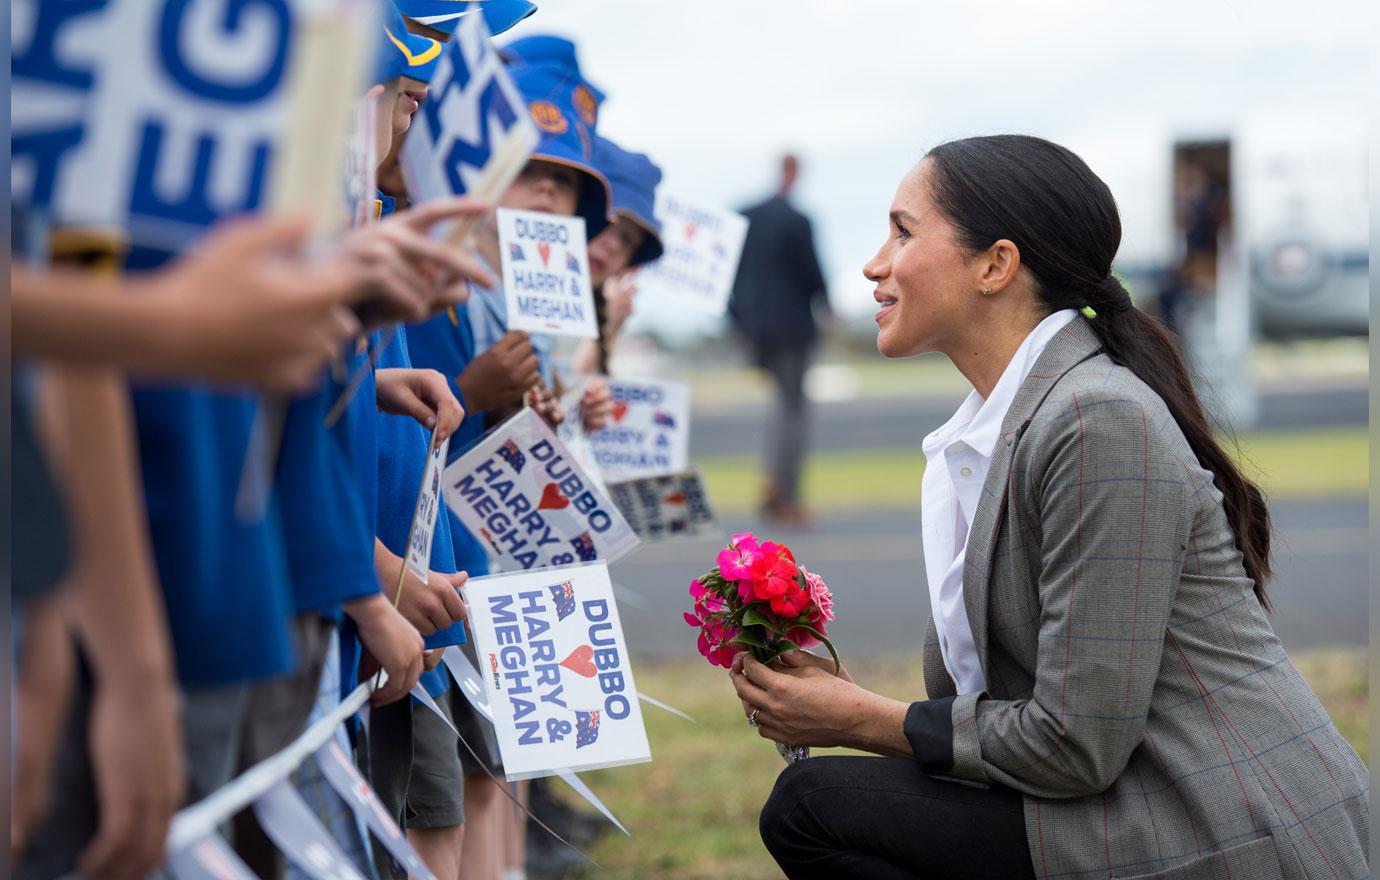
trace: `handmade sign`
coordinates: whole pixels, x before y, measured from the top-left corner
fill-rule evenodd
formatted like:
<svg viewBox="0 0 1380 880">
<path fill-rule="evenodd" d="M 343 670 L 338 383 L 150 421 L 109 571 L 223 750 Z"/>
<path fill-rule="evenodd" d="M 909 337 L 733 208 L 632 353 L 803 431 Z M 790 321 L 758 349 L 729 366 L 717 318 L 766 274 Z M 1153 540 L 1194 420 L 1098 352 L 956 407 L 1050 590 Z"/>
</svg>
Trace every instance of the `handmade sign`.
<svg viewBox="0 0 1380 880">
<path fill-rule="evenodd" d="M 690 398 L 688 385 L 678 382 L 608 380 L 614 403 L 612 422 L 607 428 L 590 434 L 589 439 L 595 461 L 604 477 L 612 482 L 684 471 L 688 466 Z"/>
<path fill-rule="evenodd" d="M 611 501 L 594 484 L 547 425 L 532 409 L 524 409 L 495 429 L 445 469 L 442 482 L 446 502 L 464 526 L 477 537 L 491 557 L 494 570 L 512 571 L 603 560 L 611 562 L 626 556 L 640 542 Z"/>
<path fill-rule="evenodd" d="M 719 533 L 700 474 L 696 469 L 680 473 L 613 483 L 609 485 L 610 496 L 631 527 L 644 543 L 651 544 L 675 540 L 693 539 Z"/>
<path fill-rule="evenodd" d="M 135 243 L 177 250 L 220 218 L 269 206 L 319 210 L 326 217 L 328 202 L 344 220 L 341 179 L 353 104 L 363 92 L 363 46 L 373 27 L 367 4 L 354 0 L 286 0 L 274 3 L 186 2 L 179 0 L 120 0 L 89 4 L 23 1 L 12 9 L 12 198 L 44 212 L 57 224 L 122 228 Z"/>
<path fill-rule="evenodd" d="M 584 220 L 578 217 L 568 217 L 536 212 L 499 209 L 497 213 L 507 326 L 511 329 L 592 339 L 599 336 L 590 278 Z"/>
<path fill-rule="evenodd" d="M 600 490 L 607 494 L 607 486 L 594 458 L 588 435 L 584 428 L 581 402 L 588 384 L 586 380 L 577 380 L 570 389 L 561 397 L 560 404 L 564 419 L 556 428 L 557 436 L 569 451 L 572 457 Z"/>
<path fill-rule="evenodd" d="M 662 224 L 662 241 L 666 252 L 660 259 L 639 269 L 637 282 L 643 296 L 658 299 L 668 297 L 714 315 L 722 315 L 726 310 L 748 225 L 747 219 L 738 213 L 696 204 L 665 192 L 657 192 L 656 213 Z"/>
<path fill-rule="evenodd" d="M 427 100 L 420 106 L 399 158 L 410 195 L 418 202 L 453 195 L 487 193 L 487 197 L 496 198 L 508 184 L 485 186 L 487 179 L 512 181 L 538 143 L 539 135 L 526 110 L 526 103 L 512 82 L 492 44 L 482 15 L 464 15 L 453 38 L 447 43 L 431 81 Z"/>
<path fill-rule="evenodd" d="M 486 695 L 492 711 L 505 773 L 512 780 L 649 761 L 651 757 L 625 641 L 606 565 L 598 563 L 473 579 L 466 587 Z"/>
<path fill-rule="evenodd" d="M 431 550 L 439 512 L 441 508 L 441 476 L 449 447 L 449 438 L 438 442 L 433 433 L 429 441 L 429 450 L 409 532 L 406 560 L 407 568 L 421 580 L 426 581 L 430 573 Z"/>
</svg>

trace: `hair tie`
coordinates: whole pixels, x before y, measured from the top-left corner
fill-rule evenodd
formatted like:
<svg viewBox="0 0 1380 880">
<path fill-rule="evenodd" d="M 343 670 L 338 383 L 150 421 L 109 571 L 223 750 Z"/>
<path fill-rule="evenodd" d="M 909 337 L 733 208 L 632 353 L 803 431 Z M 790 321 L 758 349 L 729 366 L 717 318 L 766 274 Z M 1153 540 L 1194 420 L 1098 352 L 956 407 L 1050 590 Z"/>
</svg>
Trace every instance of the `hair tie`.
<svg viewBox="0 0 1380 880">
<path fill-rule="evenodd" d="M 1090 306 L 1084 306 L 1078 310 L 1084 317 L 1090 320 L 1097 318 L 1097 311 Z"/>
</svg>

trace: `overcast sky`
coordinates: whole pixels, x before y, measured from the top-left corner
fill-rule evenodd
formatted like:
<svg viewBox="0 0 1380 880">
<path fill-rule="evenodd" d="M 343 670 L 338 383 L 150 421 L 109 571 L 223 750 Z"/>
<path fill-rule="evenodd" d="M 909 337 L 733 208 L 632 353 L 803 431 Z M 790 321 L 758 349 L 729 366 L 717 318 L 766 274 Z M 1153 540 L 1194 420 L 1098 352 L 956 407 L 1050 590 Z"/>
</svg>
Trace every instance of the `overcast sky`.
<svg viewBox="0 0 1380 880">
<path fill-rule="evenodd" d="M 599 120 L 600 132 L 629 147 L 649 152 L 665 171 L 665 187 L 713 204 L 737 208 L 772 189 L 777 155 L 788 147 L 803 157 L 798 203 L 812 215 L 833 298 L 845 308 L 870 309 L 860 267 L 886 234 L 886 210 L 900 176 L 933 144 L 958 136 L 1011 131 L 1037 134 L 1090 150 L 1084 157 L 1117 188 L 1115 168 L 1100 169 L 1126 155 L 1158 151 L 1176 136 L 1225 135 L 1251 120 L 1317 111 L 1362 116 L 1375 96 L 1368 86 L 1371 3 L 1360 0 L 1157 0 L 1151 3 L 1128 0 L 988 0 L 978 3 L 925 0 L 540 0 L 540 10 L 510 34 L 560 33 L 576 40 L 586 76 L 609 95 Z M 1139 193 L 1116 192 L 1128 221 Z M 638 304 L 646 319 L 655 317 L 654 303 Z"/>
</svg>

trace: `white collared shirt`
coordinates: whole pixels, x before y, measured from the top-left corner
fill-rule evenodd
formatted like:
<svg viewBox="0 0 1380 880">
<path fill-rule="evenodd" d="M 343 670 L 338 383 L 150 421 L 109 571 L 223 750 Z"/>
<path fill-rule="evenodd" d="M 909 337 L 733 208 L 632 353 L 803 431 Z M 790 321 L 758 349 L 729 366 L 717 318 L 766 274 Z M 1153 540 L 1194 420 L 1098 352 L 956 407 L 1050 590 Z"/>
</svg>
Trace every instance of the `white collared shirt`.
<svg viewBox="0 0 1380 880">
<path fill-rule="evenodd" d="M 1076 310 L 1066 309 L 1049 314 L 1022 342 L 986 401 L 974 389 L 949 421 L 923 439 L 922 448 L 927 462 L 922 481 L 922 529 L 925 564 L 932 611 L 944 663 L 960 694 L 985 691 L 985 675 L 979 662 L 964 601 L 963 574 L 969 529 L 983 490 L 1003 421 L 1022 383 L 1050 340 L 1078 316 Z"/>
</svg>

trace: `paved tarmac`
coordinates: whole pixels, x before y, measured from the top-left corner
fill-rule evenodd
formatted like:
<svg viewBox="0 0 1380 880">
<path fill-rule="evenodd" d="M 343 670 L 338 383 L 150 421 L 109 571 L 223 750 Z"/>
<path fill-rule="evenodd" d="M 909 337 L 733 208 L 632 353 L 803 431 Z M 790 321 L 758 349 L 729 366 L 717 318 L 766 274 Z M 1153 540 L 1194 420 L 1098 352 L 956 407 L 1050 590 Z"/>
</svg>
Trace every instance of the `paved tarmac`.
<svg viewBox="0 0 1380 880">
<path fill-rule="evenodd" d="M 810 443 L 813 450 L 830 451 L 918 446 L 922 438 L 951 417 L 964 397 L 932 395 L 905 399 L 887 398 L 818 403 L 813 406 L 810 424 Z M 1324 427 L 1365 426 L 1368 419 L 1368 400 L 1365 386 L 1324 389 L 1301 389 L 1266 392 L 1261 403 L 1262 418 L 1254 430 L 1274 431 Z M 690 448 L 692 458 L 739 453 L 760 454 L 764 438 L 764 427 L 772 417 L 771 407 L 745 406 L 694 413 Z"/>
<path fill-rule="evenodd" d="M 770 532 L 790 545 L 811 568 L 820 572 L 834 589 L 839 619 L 830 632 L 841 651 L 849 656 L 918 652 L 929 610 L 917 510 L 826 516 L 812 533 Z M 1350 500 L 1276 503 L 1272 508 L 1276 524 L 1276 577 L 1269 589 L 1276 609 L 1271 621 L 1287 647 L 1294 650 L 1329 645 L 1363 646 L 1367 643 L 1368 517 L 1365 498 Z M 721 542 L 701 541 L 641 548 L 612 567 L 613 579 L 620 589 L 620 611 L 632 651 L 639 656 L 696 657 L 693 631 L 680 616 L 691 604 L 686 591 L 691 578 L 709 568 Z M 762 527 L 748 517 L 727 520 L 725 532 Z"/>
</svg>

